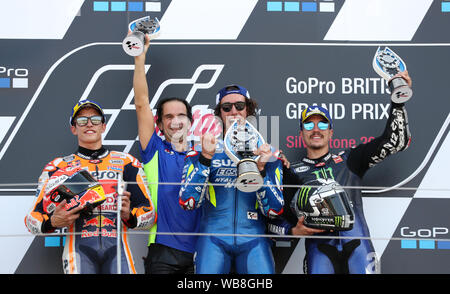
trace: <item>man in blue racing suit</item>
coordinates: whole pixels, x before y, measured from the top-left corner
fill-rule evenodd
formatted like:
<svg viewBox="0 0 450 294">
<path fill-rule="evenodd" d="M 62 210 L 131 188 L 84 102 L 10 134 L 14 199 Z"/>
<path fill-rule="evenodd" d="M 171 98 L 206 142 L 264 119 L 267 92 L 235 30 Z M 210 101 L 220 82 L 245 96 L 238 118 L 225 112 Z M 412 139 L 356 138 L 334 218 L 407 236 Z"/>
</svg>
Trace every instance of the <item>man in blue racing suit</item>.
<svg viewBox="0 0 450 294">
<path fill-rule="evenodd" d="M 277 234 L 330 236 L 331 238 L 305 238 L 306 255 L 304 262 L 304 272 L 310 274 L 362 274 L 379 272 L 377 257 L 371 241 L 369 231 L 364 217 L 361 191 L 355 188 L 345 189 L 354 212 L 354 220 L 353 227 L 349 230 L 324 230 L 305 226 L 305 216 L 298 216 L 291 208 L 299 202 L 291 203 L 295 196 L 301 194 L 302 199 L 312 197 L 311 193 L 306 195 L 294 185 L 306 185 L 319 179 L 325 179 L 335 181 L 344 187 L 361 187 L 362 178 L 368 169 L 383 160 L 388 156 L 404 150 L 409 146 L 411 136 L 409 130 L 406 110 L 403 104 L 399 104 L 392 102 L 387 123 L 383 134 L 366 144 L 361 144 L 354 148 L 342 151 L 337 154 L 332 154 L 329 149 L 329 144 L 333 131 L 333 126 L 331 118 L 327 110 L 318 106 L 310 106 L 302 112 L 300 133 L 305 143 L 307 154 L 301 161 L 290 164 L 290 168 L 284 170 L 284 182 L 286 186 L 283 191 L 286 205 L 282 217 L 269 224 L 269 230 Z M 399 74 L 411 86 L 411 79 L 406 71 Z M 315 189 L 306 189 L 302 191 L 312 191 Z"/>
<path fill-rule="evenodd" d="M 223 150 L 223 142 L 216 142 L 216 138 L 207 132 L 202 138 L 201 150 L 192 150 L 186 156 L 182 184 L 180 191 L 180 204 L 185 209 L 190 210 L 202 207 L 203 211 L 200 232 L 207 234 L 199 237 L 196 247 L 195 272 L 199 274 L 212 274 L 229 273 L 233 267 L 236 273 L 261 274 L 267 274 L 274 273 L 274 262 L 271 250 L 271 241 L 267 238 L 254 236 L 264 234 L 266 230 L 266 218 L 277 217 L 283 210 L 283 200 L 280 186 L 282 182 L 282 170 L 281 161 L 272 156 L 271 147 L 267 144 L 261 145 L 254 153 L 261 156 L 258 162 L 258 168 L 264 179 L 264 185 L 255 192 L 242 192 L 235 187 L 237 172 L 236 165 Z M 217 94 L 215 114 L 220 117 L 223 123 L 227 125 L 233 119 L 244 119 L 251 115 L 255 114 L 256 103 L 250 99 L 247 89 L 237 85 L 232 85 L 224 88 Z"/>
</svg>

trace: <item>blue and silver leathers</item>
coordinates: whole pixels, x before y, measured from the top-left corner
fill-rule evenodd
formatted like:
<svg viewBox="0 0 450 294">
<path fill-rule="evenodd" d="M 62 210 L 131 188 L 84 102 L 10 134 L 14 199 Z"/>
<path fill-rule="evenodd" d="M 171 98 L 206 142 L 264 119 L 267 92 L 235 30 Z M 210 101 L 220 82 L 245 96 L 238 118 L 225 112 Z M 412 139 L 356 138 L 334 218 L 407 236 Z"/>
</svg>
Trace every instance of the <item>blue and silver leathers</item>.
<svg viewBox="0 0 450 294">
<path fill-rule="evenodd" d="M 264 185 L 258 191 L 250 193 L 241 192 L 234 185 L 237 175 L 236 164 L 223 152 L 217 150 L 213 158 L 209 160 L 202 156 L 199 151 L 193 150 L 186 155 L 182 184 L 180 191 L 180 204 L 184 209 L 191 210 L 201 207 L 203 211 L 200 232 L 208 235 L 200 236 L 197 242 L 195 262 L 195 272 L 199 274 L 212 274 L 229 273 L 233 266 L 236 273 L 274 273 L 274 262 L 270 246 L 270 239 L 254 235 L 266 234 L 266 218 L 277 217 L 282 211 L 284 202 L 281 190 L 282 176 L 282 166 L 280 160 L 269 162 L 265 166 Z"/>
</svg>

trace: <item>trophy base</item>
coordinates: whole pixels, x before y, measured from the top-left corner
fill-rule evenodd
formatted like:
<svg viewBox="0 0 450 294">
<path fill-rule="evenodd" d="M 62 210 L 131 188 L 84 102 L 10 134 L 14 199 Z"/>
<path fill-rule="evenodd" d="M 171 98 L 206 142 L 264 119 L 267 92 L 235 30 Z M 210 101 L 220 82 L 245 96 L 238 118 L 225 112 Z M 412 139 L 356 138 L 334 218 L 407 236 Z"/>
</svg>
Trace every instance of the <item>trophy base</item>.
<svg viewBox="0 0 450 294">
<path fill-rule="evenodd" d="M 258 190 L 262 187 L 264 181 L 257 167 L 256 163 L 253 159 L 244 159 L 239 162 L 237 166 L 238 173 L 238 177 L 236 181 L 236 185 L 238 190 L 249 193 L 250 192 L 254 192 Z"/>
<path fill-rule="evenodd" d="M 391 80 L 390 80 L 388 84 L 391 92 L 391 101 L 395 103 L 404 103 L 409 100 L 412 96 L 413 93 L 411 88 L 408 85 L 406 81 L 402 78 L 395 78 Z"/>
<path fill-rule="evenodd" d="M 139 31 L 134 31 L 136 32 L 133 32 L 124 39 L 122 43 L 123 50 L 129 55 L 134 57 L 137 56 L 141 55 L 144 51 L 145 39 L 145 34 Z"/>
</svg>

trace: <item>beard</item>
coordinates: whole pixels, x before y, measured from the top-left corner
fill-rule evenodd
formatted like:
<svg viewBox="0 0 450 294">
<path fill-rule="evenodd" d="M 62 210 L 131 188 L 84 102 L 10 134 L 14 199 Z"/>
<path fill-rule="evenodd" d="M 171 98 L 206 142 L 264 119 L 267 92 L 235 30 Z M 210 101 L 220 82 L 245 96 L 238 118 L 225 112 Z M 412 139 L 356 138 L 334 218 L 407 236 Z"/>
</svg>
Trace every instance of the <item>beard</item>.
<svg viewBox="0 0 450 294">
<path fill-rule="evenodd" d="M 312 149 L 314 150 L 318 150 L 322 149 L 327 146 L 328 142 L 329 141 L 325 140 L 325 136 L 319 133 L 313 133 L 306 138 L 304 137 L 303 139 L 307 147 Z M 321 140 L 320 141 L 316 141 L 313 139 L 312 138 L 316 136 L 320 136 Z"/>
</svg>

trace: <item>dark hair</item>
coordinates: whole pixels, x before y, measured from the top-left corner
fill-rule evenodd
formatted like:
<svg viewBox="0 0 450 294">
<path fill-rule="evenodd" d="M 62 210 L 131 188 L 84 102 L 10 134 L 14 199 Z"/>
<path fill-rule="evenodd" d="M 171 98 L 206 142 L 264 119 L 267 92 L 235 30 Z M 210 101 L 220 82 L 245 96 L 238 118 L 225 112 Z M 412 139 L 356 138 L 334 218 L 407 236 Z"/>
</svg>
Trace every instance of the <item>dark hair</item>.
<svg viewBox="0 0 450 294">
<path fill-rule="evenodd" d="M 163 110 L 163 105 L 168 102 L 175 101 L 176 101 L 180 102 L 184 104 L 186 108 L 186 114 L 191 123 L 192 123 L 193 119 L 192 112 L 192 108 L 190 104 L 184 99 L 183 99 L 176 97 L 171 97 L 167 98 L 164 98 L 162 101 L 161 99 L 157 105 L 157 111 L 156 116 L 157 114 L 157 120 L 156 122 L 157 124 L 162 122 Z"/>
<path fill-rule="evenodd" d="M 245 97 L 245 98 L 247 113 L 248 116 L 252 116 L 256 115 L 256 113 L 258 106 L 255 100 Z M 220 101 L 219 101 L 214 110 L 214 112 L 215 116 L 219 116 L 220 118 Z M 227 91 L 235 90 L 239 90 L 239 88 L 235 86 L 230 86 L 225 89 Z"/>
</svg>

